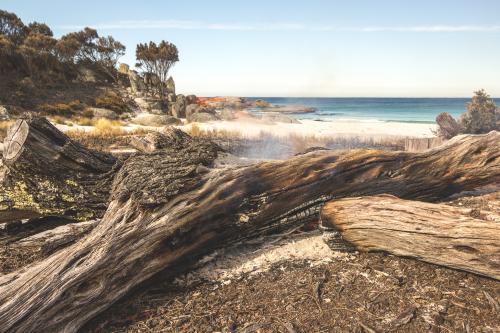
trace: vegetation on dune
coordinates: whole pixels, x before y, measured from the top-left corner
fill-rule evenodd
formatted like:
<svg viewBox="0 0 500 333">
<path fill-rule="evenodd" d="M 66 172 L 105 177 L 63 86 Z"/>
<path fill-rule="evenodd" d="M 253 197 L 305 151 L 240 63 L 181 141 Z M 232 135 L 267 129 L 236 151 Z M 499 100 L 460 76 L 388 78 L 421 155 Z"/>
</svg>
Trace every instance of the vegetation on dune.
<svg viewBox="0 0 500 333">
<path fill-rule="evenodd" d="M 436 119 L 438 126 L 436 133 L 439 136 L 448 139 L 459 134 L 478 134 L 487 133 L 493 130 L 500 130 L 500 111 L 491 97 L 484 89 L 482 89 L 475 92 L 471 101 L 466 106 L 467 110 L 457 121 L 449 114 L 445 112 L 438 115 Z"/>
<path fill-rule="evenodd" d="M 166 94 L 166 84 L 168 77 L 168 73 L 171 67 L 179 60 L 177 47 L 173 44 L 167 41 L 161 41 L 158 45 L 153 42 L 138 44 L 136 49 L 137 67 L 141 68 L 144 72 L 145 81 L 148 86 L 148 90 L 153 88 L 160 98 L 163 98 Z"/>
<path fill-rule="evenodd" d="M 59 39 L 54 38 L 52 30 L 45 23 L 33 22 L 25 25 L 19 17 L 13 13 L 0 10 L 0 75 L 18 82 L 21 78 L 28 78 L 35 84 L 71 81 L 79 77 L 80 71 L 83 67 L 91 68 L 105 77 L 108 81 L 116 81 L 117 73 L 115 68 L 118 60 L 125 53 L 125 46 L 110 36 L 103 37 L 99 36 L 96 30 L 87 27 L 81 31 L 68 33 Z"/>
</svg>

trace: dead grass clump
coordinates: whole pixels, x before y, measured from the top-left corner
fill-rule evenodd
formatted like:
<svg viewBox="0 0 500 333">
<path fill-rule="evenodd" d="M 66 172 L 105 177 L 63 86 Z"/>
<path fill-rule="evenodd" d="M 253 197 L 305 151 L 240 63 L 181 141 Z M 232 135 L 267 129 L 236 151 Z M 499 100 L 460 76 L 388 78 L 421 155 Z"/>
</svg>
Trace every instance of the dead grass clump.
<svg viewBox="0 0 500 333">
<path fill-rule="evenodd" d="M 14 122 L 9 120 L 7 121 L 0 121 L 0 138 L 3 142 L 3 140 L 7 134 L 7 132 L 10 127 Z"/>
<path fill-rule="evenodd" d="M 64 116 L 68 117 L 74 115 L 76 111 L 80 111 L 83 110 L 84 106 L 79 100 L 74 100 L 68 103 L 61 103 L 51 104 L 45 103 L 37 106 L 37 110 L 50 115 L 59 116 Z"/>
<path fill-rule="evenodd" d="M 95 98 L 95 105 L 100 108 L 104 108 L 112 110 L 120 114 L 129 111 L 127 103 L 123 100 L 121 96 L 115 92 L 107 90 L 99 96 Z"/>
<path fill-rule="evenodd" d="M 126 132 L 122 127 L 122 123 L 118 121 L 111 121 L 107 119 L 101 118 L 95 123 L 93 132 L 94 131 L 98 136 L 120 136 L 126 134 Z"/>
</svg>

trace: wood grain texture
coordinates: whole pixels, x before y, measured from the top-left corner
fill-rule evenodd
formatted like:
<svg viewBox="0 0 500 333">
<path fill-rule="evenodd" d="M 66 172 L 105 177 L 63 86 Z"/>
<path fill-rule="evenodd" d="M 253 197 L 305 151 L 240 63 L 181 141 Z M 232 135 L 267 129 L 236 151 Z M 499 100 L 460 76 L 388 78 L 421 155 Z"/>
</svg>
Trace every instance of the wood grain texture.
<svg viewBox="0 0 500 333">
<path fill-rule="evenodd" d="M 323 208 L 321 214 L 322 219 L 330 224 L 340 231 L 342 238 L 362 251 L 384 251 L 395 255 L 413 258 L 435 264 L 467 271 L 500 280 L 500 212 L 484 212 L 484 219 L 475 218 L 471 216 L 471 209 L 415 201 L 404 200 L 388 195 L 343 199 L 329 202 Z"/>
<path fill-rule="evenodd" d="M 389 193 L 405 198 L 433 201 L 457 192 L 500 181 L 500 152 L 498 148 L 500 133 L 492 132 L 486 135 L 457 137 L 436 150 L 419 154 L 375 151 L 353 151 L 348 153 L 316 152 L 277 162 L 267 162 L 246 167 L 220 170 L 199 173 L 196 166 L 214 159 L 209 147 L 198 144 L 166 153 L 162 151 L 130 157 L 117 174 L 112 192 L 112 200 L 103 219 L 85 238 L 40 262 L 16 272 L 0 277 L 0 331 L 21 332 L 35 332 L 41 330 L 55 332 L 75 332 L 88 320 L 104 310 L 130 290 L 159 272 L 174 273 L 208 252 L 241 240 L 296 226 L 319 218 L 319 209 L 324 202 L 343 197 Z"/>
<path fill-rule="evenodd" d="M 106 209 L 113 176 L 120 163 L 111 155 L 87 149 L 62 133 L 44 118 L 18 119 L 10 128 L 4 143 L 3 164 L 0 174 L 0 222 L 5 222 L 17 219 L 55 215 L 84 220 L 102 216 Z"/>
</svg>

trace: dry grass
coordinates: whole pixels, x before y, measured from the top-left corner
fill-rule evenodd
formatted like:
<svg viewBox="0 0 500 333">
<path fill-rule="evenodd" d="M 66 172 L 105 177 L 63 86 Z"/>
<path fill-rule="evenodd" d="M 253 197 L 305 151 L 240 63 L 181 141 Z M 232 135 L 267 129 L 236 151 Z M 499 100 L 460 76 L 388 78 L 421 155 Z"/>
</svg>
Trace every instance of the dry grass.
<svg viewBox="0 0 500 333">
<path fill-rule="evenodd" d="M 15 121 L 8 120 L 6 121 L 0 121 L 0 139 L 3 141 L 7 133 L 7 131 L 9 128 L 14 122 Z"/>
</svg>

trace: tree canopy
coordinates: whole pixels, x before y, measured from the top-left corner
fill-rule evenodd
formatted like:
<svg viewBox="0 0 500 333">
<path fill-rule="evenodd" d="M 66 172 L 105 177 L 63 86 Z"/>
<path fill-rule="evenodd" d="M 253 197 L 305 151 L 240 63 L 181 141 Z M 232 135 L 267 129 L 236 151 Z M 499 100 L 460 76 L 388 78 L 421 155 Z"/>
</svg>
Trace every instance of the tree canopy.
<svg viewBox="0 0 500 333">
<path fill-rule="evenodd" d="M 168 78 L 168 73 L 170 69 L 175 63 L 179 61 L 178 50 L 174 44 L 164 40 L 157 44 L 151 41 L 152 42 L 137 45 L 136 52 L 137 66 L 141 68 L 145 74 L 153 74 L 158 78 L 158 82 L 154 87 L 160 97 L 164 97 L 166 90 L 166 82 Z"/>
<path fill-rule="evenodd" d="M 125 46 L 111 36 L 100 37 L 95 29 L 87 27 L 80 31 L 68 33 L 59 39 L 53 38 L 53 33 L 49 26 L 44 23 L 34 22 L 25 25 L 16 14 L 1 10 L 0 15 L 0 72 L 16 71 L 21 77 L 27 76 L 34 80 L 46 80 L 55 75 L 54 80 L 58 80 L 62 76 L 68 78 L 76 78 L 79 65 L 88 65 L 96 67 L 99 71 L 104 73 L 111 80 L 116 80 L 116 67 L 118 59 L 125 54 Z"/>
</svg>

